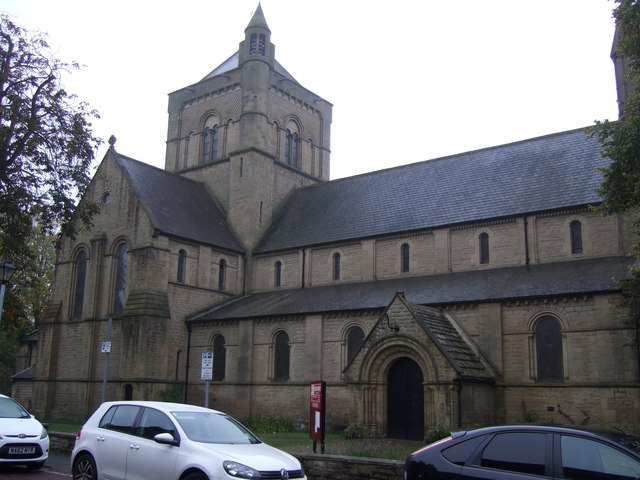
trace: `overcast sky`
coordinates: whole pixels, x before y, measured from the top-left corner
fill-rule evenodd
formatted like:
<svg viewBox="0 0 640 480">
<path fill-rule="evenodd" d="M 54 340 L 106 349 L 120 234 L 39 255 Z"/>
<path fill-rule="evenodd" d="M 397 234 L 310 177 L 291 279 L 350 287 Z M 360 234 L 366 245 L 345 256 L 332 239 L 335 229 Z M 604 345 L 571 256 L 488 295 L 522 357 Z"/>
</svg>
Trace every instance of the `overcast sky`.
<svg viewBox="0 0 640 480">
<path fill-rule="evenodd" d="M 333 104 L 331 173 L 333 179 L 591 125 L 597 119 L 617 119 L 614 72 L 610 55 L 615 23 L 610 15 L 615 3 L 605 0 L 262 0 L 262 7 L 276 47 L 276 58 L 302 85 Z M 64 79 L 67 89 L 99 111 L 102 118 L 94 123 L 95 133 L 105 139 L 114 133 L 119 153 L 164 168 L 168 93 L 197 82 L 236 51 L 258 0 L 108 0 L 0 0 L 0 9 L 21 27 L 46 32 L 58 59 L 82 63 L 87 67 Z M 97 154 L 100 161 L 105 152 L 105 146 Z"/>
</svg>

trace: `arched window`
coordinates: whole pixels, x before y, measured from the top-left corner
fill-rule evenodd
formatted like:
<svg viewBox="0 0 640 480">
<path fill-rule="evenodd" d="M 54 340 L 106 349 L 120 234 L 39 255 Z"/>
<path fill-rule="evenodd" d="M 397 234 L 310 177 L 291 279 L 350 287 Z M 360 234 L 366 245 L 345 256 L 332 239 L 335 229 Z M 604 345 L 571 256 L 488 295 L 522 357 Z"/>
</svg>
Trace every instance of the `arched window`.
<svg viewBox="0 0 640 480">
<path fill-rule="evenodd" d="M 561 382 L 564 380 L 563 351 L 561 328 L 557 320 L 551 317 L 544 317 L 536 324 L 534 333 L 535 339 L 537 366 L 537 381 L 542 382 Z"/>
<path fill-rule="evenodd" d="M 479 258 L 480 264 L 489 264 L 489 235 L 486 233 L 481 233 L 479 237 Z"/>
<path fill-rule="evenodd" d="M 116 271 L 115 276 L 114 290 L 113 313 L 115 315 L 120 315 L 123 313 L 126 297 L 127 276 L 128 260 L 128 247 L 126 243 L 122 243 L 118 247 L 116 251 L 115 267 Z"/>
<path fill-rule="evenodd" d="M 185 249 L 180 249 L 178 254 L 178 258 L 177 281 L 179 283 L 185 283 L 185 275 L 187 255 Z"/>
<path fill-rule="evenodd" d="M 72 319 L 82 319 L 83 307 L 85 291 L 85 286 L 87 266 L 87 261 L 88 255 L 86 250 L 81 250 L 77 256 L 75 264 L 75 287 L 73 301 L 73 306 Z"/>
<path fill-rule="evenodd" d="M 341 265 L 341 257 L 340 253 L 334 253 L 333 258 L 332 267 L 332 276 L 333 280 L 340 280 L 340 279 L 341 271 L 340 273 Z"/>
<path fill-rule="evenodd" d="M 227 265 L 226 261 L 223 259 L 219 261 L 218 282 L 218 290 L 224 291 L 225 290 L 226 282 L 226 269 Z"/>
<path fill-rule="evenodd" d="M 274 381 L 288 381 L 290 373 L 290 352 L 289 337 L 287 333 L 281 330 L 275 337 L 274 360 Z"/>
<path fill-rule="evenodd" d="M 289 130 L 286 130 L 285 139 L 285 161 L 287 164 L 297 168 L 299 160 L 299 150 L 300 142 L 299 137 L 297 133 L 293 133 Z"/>
<path fill-rule="evenodd" d="M 225 375 L 226 363 L 226 353 L 225 340 L 222 335 L 216 335 L 213 340 L 213 365 L 212 380 L 216 381 L 220 381 L 224 380 Z"/>
<path fill-rule="evenodd" d="M 201 163 L 205 163 L 213 161 L 218 158 L 218 147 L 219 129 L 217 125 L 210 128 L 205 128 L 203 135 L 203 147 L 202 152 Z"/>
<path fill-rule="evenodd" d="M 352 360 L 360 349 L 363 343 L 365 337 L 364 332 L 360 327 L 354 326 L 348 330 L 347 335 L 347 362 L 351 362 Z"/>
<path fill-rule="evenodd" d="M 401 246 L 401 271 L 404 272 L 409 272 L 410 266 L 410 248 L 409 244 L 405 243 Z"/>
<path fill-rule="evenodd" d="M 281 285 L 282 264 L 280 261 L 276 261 L 274 265 L 274 287 L 279 288 Z"/>
<path fill-rule="evenodd" d="M 583 253 L 582 239 L 582 235 L 581 222 L 575 220 L 570 223 L 571 248 L 571 253 L 576 254 Z"/>
</svg>

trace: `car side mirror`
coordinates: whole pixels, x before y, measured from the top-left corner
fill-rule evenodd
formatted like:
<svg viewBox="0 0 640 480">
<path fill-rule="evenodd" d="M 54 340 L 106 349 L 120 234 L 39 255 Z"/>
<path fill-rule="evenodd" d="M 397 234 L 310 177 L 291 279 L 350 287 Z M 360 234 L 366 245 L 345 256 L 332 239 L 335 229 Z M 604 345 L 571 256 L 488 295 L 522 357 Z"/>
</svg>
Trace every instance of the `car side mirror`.
<svg viewBox="0 0 640 480">
<path fill-rule="evenodd" d="M 166 433 L 160 433 L 154 436 L 154 439 L 157 443 L 170 445 L 177 446 L 179 445 L 179 442 L 169 433 L 164 432 Z"/>
</svg>

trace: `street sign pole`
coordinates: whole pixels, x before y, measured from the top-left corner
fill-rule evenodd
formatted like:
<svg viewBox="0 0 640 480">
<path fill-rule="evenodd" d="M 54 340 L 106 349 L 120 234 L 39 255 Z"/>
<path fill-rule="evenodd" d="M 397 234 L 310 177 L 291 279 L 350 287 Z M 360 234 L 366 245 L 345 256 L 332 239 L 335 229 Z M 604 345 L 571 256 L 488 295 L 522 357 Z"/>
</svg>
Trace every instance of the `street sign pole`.
<svg viewBox="0 0 640 480">
<path fill-rule="evenodd" d="M 110 315 L 108 318 L 107 335 L 107 341 L 101 343 L 101 352 L 105 354 L 104 363 L 103 379 L 102 386 L 101 399 L 101 403 L 104 403 L 106 398 L 107 382 L 109 367 L 109 356 L 111 349 L 112 325 L 112 318 Z"/>
<path fill-rule="evenodd" d="M 207 409 L 209 406 L 209 399 L 210 381 L 212 380 L 213 358 L 213 352 L 203 352 L 201 358 L 201 380 L 205 380 L 205 392 L 204 405 Z"/>
</svg>

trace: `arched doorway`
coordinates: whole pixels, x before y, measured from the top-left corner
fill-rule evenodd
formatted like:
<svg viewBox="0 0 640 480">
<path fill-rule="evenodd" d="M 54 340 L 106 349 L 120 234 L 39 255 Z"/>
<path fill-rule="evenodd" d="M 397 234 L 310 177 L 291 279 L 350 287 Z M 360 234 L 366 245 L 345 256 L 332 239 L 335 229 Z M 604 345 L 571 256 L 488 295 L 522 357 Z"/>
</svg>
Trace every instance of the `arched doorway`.
<svg viewBox="0 0 640 480">
<path fill-rule="evenodd" d="M 424 403 L 423 374 L 419 365 L 413 360 L 405 356 L 395 361 L 389 369 L 387 383 L 387 436 L 391 438 L 397 438 L 417 440 L 424 440 Z"/>
</svg>

